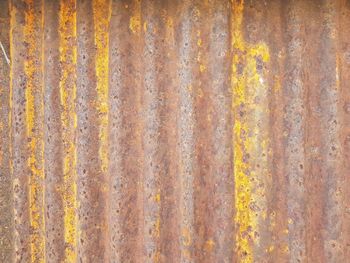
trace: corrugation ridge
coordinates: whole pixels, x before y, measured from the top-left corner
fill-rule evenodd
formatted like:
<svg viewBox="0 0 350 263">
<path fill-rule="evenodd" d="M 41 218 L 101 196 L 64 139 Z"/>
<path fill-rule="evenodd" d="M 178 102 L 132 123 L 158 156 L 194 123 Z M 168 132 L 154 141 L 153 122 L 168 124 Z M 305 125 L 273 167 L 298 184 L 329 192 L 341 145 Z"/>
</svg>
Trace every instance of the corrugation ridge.
<svg viewBox="0 0 350 263">
<path fill-rule="evenodd" d="M 68 262 L 72 262 L 76 261 L 77 255 L 77 218 L 76 214 L 77 206 L 76 160 L 76 153 L 75 138 L 77 123 L 77 118 L 75 110 L 76 92 L 76 66 L 77 62 L 76 33 L 76 4 L 75 0 L 63 0 L 60 2 L 59 17 L 59 58 L 60 68 L 59 91 L 59 99 L 61 111 L 60 118 L 61 125 L 62 155 L 62 166 L 63 164 L 62 174 L 63 180 L 60 186 L 60 191 L 63 204 L 63 220 L 64 228 L 63 237 L 65 246 L 64 253 L 64 261 Z"/>
<path fill-rule="evenodd" d="M 44 109 L 45 123 L 44 127 L 45 149 L 45 201 L 46 199 L 45 208 L 46 234 L 46 257 L 48 262 L 55 262 L 64 260 L 64 250 L 65 244 L 62 235 L 64 232 L 63 216 L 64 218 L 63 204 L 61 190 L 63 182 L 61 174 L 63 174 L 62 147 L 61 123 L 60 118 L 61 113 L 59 87 L 60 72 L 59 59 L 59 15 L 60 1 L 46 1 L 44 7 L 45 24 L 44 25 L 44 84 Z"/>
<path fill-rule="evenodd" d="M 11 262 L 13 258 L 13 202 L 12 198 L 13 194 L 12 190 L 11 161 L 11 125 L 11 105 L 10 101 L 11 97 L 10 84 L 10 66 L 6 60 L 5 54 L 0 54 L 0 106 L 1 104 L 0 111 L 0 216 L 0 262 Z M 10 27 L 8 26 L 10 23 L 10 16 L 9 1 L 0 1 L 0 41 L 6 53 L 6 56 L 10 56 Z"/>
<path fill-rule="evenodd" d="M 213 244 L 213 232 L 211 226 L 213 215 L 213 210 L 209 200 L 213 200 L 213 179 L 211 175 L 213 171 L 212 168 L 212 150 L 213 134 L 211 114 L 213 110 L 211 102 L 212 92 L 210 85 L 206 85 L 211 80 L 207 73 L 208 71 L 208 51 L 210 43 L 210 31 L 212 15 L 209 9 L 209 3 L 206 1 L 193 1 L 191 11 L 193 19 L 192 26 L 190 43 L 191 47 L 191 52 L 189 58 L 190 63 L 191 85 L 191 91 L 193 95 L 194 121 L 194 135 L 195 140 L 194 147 L 194 156 L 196 163 L 195 173 L 193 175 L 194 222 L 193 251 L 194 261 L 207 262 L 212 260 Z"/>
<path fill-rule="evenodd" d="M 179 238 L 180 246 L 180 262 L 194 262 L 195 225 L 194 204 L 194 179 L 196 175 L 197 161 L 195 153 L 195 146 L 196 142 L 195 133 L 196 128 L 194 102 L 194 80 L 192 74 L 192 70 L 196 65 L 193 60 L 195 56 L 196 40 L 194 30 L 195 11 L 193 4 L 189 1 L 184 2 L 179 11 L 181 15 L 179 26 L 179 32 L 180 38 L 178 46 L 179 66 L 178 70 L 179 84 L 178 94 L 179 98 L 178 117 L 177 121 L 178 135 L 179 167 L 179 178 L 180 182 L 179 191 L 179 220 L 180 234 Z"/>
<path fill-rule="evenodd" d="M 270 59 L 270 51 L 264 40 L 253 30 L 254 25 L 251 20 L 246 20 L 245 6 L 244 1 L 233 2 L 232 41 L 233 52 L 232 71 L 232 89 L 233 93 L 232 108 L 234 113 L 233 142 L 234 148 L 233 159 L 235 183 L 235 196 L 236 252 L 237 260 L 244 262 L 253 262 L 261 259 L 263 251 L 261 240 L 264 231 L 267 209 L 265 188 L 269 175 L 268 158 L 270 158 L 269 148 L 270 144 L 267 125 L 269 113 L 267 97 L 268 92 L 266 67 Z M 247 32 L 243 31 L 244 22 L 247 23 Z"/>
<path fill-rule="evenodd" d="M 103 197 L 102 200 L 105 204 L 100 204 L 103 211 L 102 219 L 100 223 L 101 232 L 104 248 L 103 257 L 101 260 L 105 261 L 109 258 L 108 233 L 108 222 L 107 218 L 108 214 L 108 202 L 107 204 L 109 181 L 108 167 L 109 163 L 108 148 L 109 142 L 108 142 L 109 100 L 109 88 L 108 84 L 109 78 L 108 79 L 109 68 L 109 26 L 111 11 L 111 1 L 107 0 L 93 0 L 94 35 L 95 51 L 96 49 L 95 58 L 95 63 L 96 85 L 97 97 L 95 101 L 94 101 L 98 116 L 99 128 L 98 136 L 99 142 L 99 147 L 98 151 L 101 179 L 100 193 Z"/>
<path fill-rule="evenodd" d="M 208 116 L 211 120 L 212 138 L 212 157 L 210 161 L 212 168 L 212 198 L 207 200 L 213 208 L 213 215 L 210 226 L 212 234 L 205 242 L 205 249 L 211 253 L 211 260 L 221 262 L 232 262 L 234 258 L 233 256 L 234 238 L 234 225 L 232 219 L 234 215 L 234 181 L 232 161 L 232 122 L 233 118 L 232 113 L 232 93 L 230 89 L 231 59 L 231 45 L 230 22 L 231 4 L 220 1 L 215 1 L 208 6 L 212 13 L 210 16 L 210 27 L 208 43 L 209 48 L 207 56 L 207 72 L 205 69 L 202 74 L 208 74 L 209 81 L 204 83 L 207 89 L 213 91 L 210 95 L 211 105 L 211 111 Z"/>
<path fill-rule="evenodd" d="M 341 226 L 342 222 L 341 217 L 343 208 L 341 200 L 342 196 L 341 168 L 342 164 L 341 155 L 341 146 L 340 139 L 341 123 L 339 111 L 342 109 L 338 107 L 340 95 L 340 81 L 339 54 L 338 45 L 339 39 L 337 18 L 339 15 L 340 5 L 332 1 L 326 0 L 323 5 L 324 11 L 322 19 L 324 26 L 322 46 L 323 55 L 320 65 L 320 75 L 323 76 L 321 86 L 321 106 L 324 113 L 321 120 L 322 126 L 323 147 L 322 147 L 325 178 L 325 217 L 324 215 L 325 233 L 323 247 L 325 254 L 325 261 L 334 262 L 345 262 L 346 258 L 339 252 L 345 249 L 340 238 L 342 234 Z"/>
<path fill-rule="evenodd" d="M 163 70 L 157 66 L 161 62 L 161 49 L 160 44 L 163 38 L 164 32 L 161 23 L 161 2 L 156 2 L 143 1 L 142 3 L 143 39 L 144 43 L 143 52 L 143 92 L 142 97 L 143 111 L 143 128 L 142 135 L 144 156 L 143 179 L 143 211 L 144 222 L 143 226 L 144 246 L 145 255 L 143 257 L 143 262 L 160 262 L 160 243 L 161 237 L 160 226 L 162 223 L 160 213 L 161 202 L 162 200 L 160 185 L 161 185 L 161 177 L 164 176 L 164 169 L 162 159 L 162 152 L 161 150 L 163 135 L 161 112 L 163 105 L 164 95 L 161 89 L 160 83 Z"/>
<path fill-rule="evenodd" d="M 288 245 L 285 249 L 289 256 L 289 260 L 293 262 L 298 260 L 302 262 L 306 260 L 306 234 L 305 229 L 306 225 L 305 216 L 305 175 L 306 165 L 304 144 L 305 140 L 305 130 L 306 114 L 305 103 L 307 90 L 305 84 L 303 59 L 305 47 L 304 17 L 302 12 L 304 9 L 303 1 L 299 1 L 294 3 L 288 2 L 283 8 L 283 14 L 286 27 L 284 38 L 286 47 L 286 52 L 285 69 L 286 75 L 282 85 L 284 101 L 284 137 L 285 172 L 288 179 L 287 185 L 288 227 Z"/>
<path fill-rule="evenodd" d="M 29 206 L 30 236 L 31 262 L 45 262 L 45 230 L 44 207 L 44 162 L 43 123 L 43 98 L 42 67 L 42 20 L 43 6 L 41 1 L 35 2 L 32 0 L 26 0 L 24 35 L 24 40 L 26 44 L 26 50 L 27 56 L 24 62 L 24 71 L 26 78 L 26 86 L 25 93 L 26 105 L 25 109 L 27 136 L 27 163 L 29 170 Z"/>
<path fill-rule="evenodd" d="M 247 113 L 251 110 L 251 116 L 246 116 L 251 133 L 246 138 L 255 144 L 250 153 L 248 148 L 248 156 L 244 156 L 250 164 L 250 173 L 252 185 L 252 195 L 250 208 L 257 219 L 256 229 L 253 240 L 253 250 L 255 261 L 260 261 L 267 257 L 274 248 L 268 241 L 271 239 L 272 234 L 269 230 L 269 213 L 270 204 L 268 200 L 272 183 L 271 172 L 271 161 L 273 149 L 271 148 L 270 119 L 271 110 L 269 107 L 269 99 L 271 95 L 270 73 L 271 64 L 270 59 L 272 51 L 268 45 L 266 13 L 265 3 L 260 1 L 253 6 L 246 5 L 243 14 L 243 26 L 242 31 L 247 46 L 246 67 L 243 71 L 244 78 L 242 78 L 246 83 L 246 104 L 242 109 L 243 114 Z M 256 30 L 259 26 L 260 30 Z"/>
<path fill-rule="evenodd" d="M 109 231 L 110 253 L 110 260 L 114 262 L 122 262 L 123 256 L 127 250 L 122 239 L 124 236 L 128 238 L 127 233 L 124 233 L 122 223 L 124 219 L 121 214 L 122 203 L 124 194 L 122 190 L 123 181 L 123 160 L 124 152 L 122 144 L 123 140 L 122 135 L 122 128 L 124 121 L 122 109 L 123 109 L 122 86 L 123 88 L 123 60 L 122 55 L 124 51 L 122 43 L 127 42 L 128 24 L 122 22 L 126 20 L 127 12 L 120 11 L 124 8 L 123 3 L 112 1 L 112 9 L 109 34 L 114 37 L 110 37 L 109 52 L 109 103 L 110 107 L 109 116 L 109 158 L 114 161 L 109 163 L 109 173 L 110 177 L 109 190 Z M 126 40 L 123 42 L 117 41 L 122 38 Z M 130 255 L 130 261 L 134 257 Z"/>
</svg>

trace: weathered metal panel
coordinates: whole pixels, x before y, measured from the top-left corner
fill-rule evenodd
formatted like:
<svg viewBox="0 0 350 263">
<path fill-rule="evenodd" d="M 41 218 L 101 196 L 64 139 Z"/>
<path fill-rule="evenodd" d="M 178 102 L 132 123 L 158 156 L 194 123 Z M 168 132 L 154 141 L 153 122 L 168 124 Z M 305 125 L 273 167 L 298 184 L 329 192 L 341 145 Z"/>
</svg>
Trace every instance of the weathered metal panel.
<svg viewBox="0 0 350 263">
<path fill-rule="evenodd" d="M 128 0 L 2 0 L 0 7 L 0 262 L 291 262 L 349 262 L 350 254 L 350 11 L 350 2 L 345 0 L 272 0 L 268 1 L 242 0 Z"/>
</svg>

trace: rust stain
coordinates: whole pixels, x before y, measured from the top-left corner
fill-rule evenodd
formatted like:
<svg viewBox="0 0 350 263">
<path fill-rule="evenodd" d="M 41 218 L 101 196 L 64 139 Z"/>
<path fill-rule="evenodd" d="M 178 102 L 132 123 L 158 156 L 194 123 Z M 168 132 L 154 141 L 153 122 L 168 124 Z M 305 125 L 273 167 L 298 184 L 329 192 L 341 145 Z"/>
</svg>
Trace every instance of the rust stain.
<svg viewBox="0 0 350 263">
<path fill-rule="evenodd" d="M 350 79 L 350 5 L 345 1 L 246 1 L 242 0 L 185 1 L 39 0 L 3 0 L 0 6 L 0 262 L 243 262 L 346 262 L 350 256 L 350 194 L 348 173 L 350 169 L 350 93 L 348 86 Z"/>
</svg>

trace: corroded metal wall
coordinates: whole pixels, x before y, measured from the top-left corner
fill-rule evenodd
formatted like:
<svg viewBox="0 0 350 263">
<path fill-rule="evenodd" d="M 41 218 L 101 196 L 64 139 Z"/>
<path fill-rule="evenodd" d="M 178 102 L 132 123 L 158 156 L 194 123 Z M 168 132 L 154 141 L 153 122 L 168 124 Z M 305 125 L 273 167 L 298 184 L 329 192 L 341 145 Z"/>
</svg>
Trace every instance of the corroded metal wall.
<svg viewBox="0 0 350 263">
<path fill-rule="evenodd" d="M 350 262 L 350 2 L 345 0 L 231 0 L 128 0 L 1 0 L 0 6 L 0 114 L 0 262 L 278 262 Z"/>
</svg>

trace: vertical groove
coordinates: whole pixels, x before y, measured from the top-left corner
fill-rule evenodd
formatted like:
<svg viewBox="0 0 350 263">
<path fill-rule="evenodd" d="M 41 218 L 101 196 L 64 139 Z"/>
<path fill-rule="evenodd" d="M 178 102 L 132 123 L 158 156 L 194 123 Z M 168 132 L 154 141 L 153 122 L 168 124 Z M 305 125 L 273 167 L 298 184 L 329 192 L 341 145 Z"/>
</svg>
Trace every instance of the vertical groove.
<svg viewBox="0 0 350 263">
<path fill-rule="evenodd" d="M 45 86 L 44 95 L 45 135 L 45 199 L 46 243 L 46 257 L 48 262 L 62 262 L 64 259 L 65 244 L 63 235 L 64 231 L 64 207 L 62 198 L 63 172 L 61 125 L 61 120 L 60 89 L 59 84 L 60 80 L 59 45 L 59 19 L 60 1 L 46 1 L 44 12 L 45 19 L 44 32 L 44 88 Z"/>
<path fill-rule="evenodd" d="M 143 187 L 142 176 L 142 157 L 141 140 L 142 136 L 141 125 L 141 64 L 140 58 L 141 46 L 141 1 L 122 1 L 112 2 L 112 9 L 110 33 L 110 37 L 109 52 L 110 57 L 109 70 L 109 101 L 110 105 L 109 118 L 109 127 L 110 131 L 109 138 L 109 152 L 111 161 L 109 167 L 110 180 L 109 207 L 111 261 L 122 262 L 136 262 L 143 257 L 143 202 L 142 191 Z"/>
<path fill-rule="evenodd" d="M 218 1 L 208 7 L 213 13 L 210 23 L 211 27 L 209 33 L 209 51 L 207 61 L 208 72 L 204 71 L 203 74 L 208 74 L 209 82 L 206 88 L 212 92 L 211 97 L 212 111 L 210 114 L 211 123 L 213 131 L 212 154 L 211 158 L 213 182 L 213 199 L 206 201 L 214 208 L 212 222 L 211 226 L 213 234 L 212 239 L 210 236 L 205 242 L 205 248 L 212 256 L 211 260 L 221 262 L 232 262 L 234 258 L 233 255 L 233 247 L 234 243 L 232 218 L 234 214 L 234 181 L 232 161 L 232 103 L 232 93 L 230 89 L 230 67 L 231 63 L 230 58 L 231 53 L 230 32 L 230 18 L 231 6 L 227 3 Z"/>
<path fill-rule="evenodd" d="M 62 193 L 63 208 L 64 212 L 63 218 L 64 230 L 64 242 L 65 246 L 64 259 L 65 262 L 75 262 L 77 257 L 76 245 L 77 243 L 77 232 L 76 228 L 77 222 L 76 211 L 77 207 L 76 162 L 75 131 L 77 124 L 77 119 L 75 111 L 76 91 L 76 69 L 75 71 L 77 57 L 76 42 L 76 5 L 75 0 L 63 0 L 60 2 L 59 19 L 59 60 L 61 67 L 61 73 L 59 83 L 59 91 L 61 110 L 62 108 L 61 116 L 62 148 L 63 182 L 61 191 Z"/>
<path fill-rule="evenodd" d="M 211 228 L 213 221 L 214 210 L 209 201 L 214 199 L 214 179 L 212 175 L 214 171 L 212 162 L 213 158 L 213 132 L 212 125 L 214 121 L 212 118 L 213 107 L 211 103 L 213 96 L 213 84 L 206 85 L 210 80 L 208 69 L 208 51 L 210 47 L 210 30 L 213 13 L 216 8 L 215 6 L 210 10 L 208 1 L 192 1 L 191 11 L 192 21 L 191 37 L 189 43 L 191 52 L 188 58 L 190 62 L 191 85 L 193 100 L 193 107 L 194 115 L 193 120 L 195 124 L 193 134 L 195 139 L 193 156 L 196 160 L 196 168 L 193 174 L 194 230 L 193 239 L 193 258 L 202 262 L 209 262 L 213 260 L 213 252 L 215 246 L 213 232 Z M 205 23 L 206 19 L 209 22 Z M 202 251 L 202 253 L 197 252 Z"/>
<path fill-rule="evenodd" d="M 25 93 L 26 79 L 24 69 L 24 65 L 21 57 L 25 52 L 25 44 L 19 40 L 24 39 L 24 34 L 23 30 L 25 22 L 24 8 L 19 1 L 11 1 L 11 37 L 10 41 L 11 53 L 11 77 L 12 107 L 11 120 L 12 148 L 12 165 L 14 204 L 14 240 L 15 262 L 20 261 L 30 262 L 30 237 L 28 234 L 30 228 L 30 224 L 28 220 L 29 213 L 28 196 L 28 167 L 26 161 L 26 145 L 22 143 L 27 141 L 25 121 Z"/>
<path fill-rule="evenodd" d="M 307 91 L 307 102 L 305 106 L 307 110 L 305 118 L 307 119 L 304 145 L 307 163 L 307 175 L 304 182 L 308 197 L 306 204 L 305 215 L 302 216 L 305 218 L 306 236 L 306 258 L 312 257 L 319 262 L 324 262 L 324 252 L 323 239 L 324 233 L 318 230 L 325 224 L 325 212 L 326 198 L 324 195 L 327 187 L 325 183 L 327 177 L 326 172 L 327 161 L 324 154 L 326 150 L 322 147 L 325 140 L 325 128 L 323 114 L 327 115 L 327 111 L 323 111 L 325 98 L 325 86 L 329 85 L 328 78 L 324 74 L 314 74 L 315 70 L 324 72 L 324 62 L 328 60 L 328 42 L 325 30 L 327 21 L 324 21 L 323 14 L 320 7 L 312 3 L 308 3 L 305 20 L 309 26 L 304 30 L 311 39 L 323 39 L 324 43 L 320 42 L 316 43 L 311 47 L 308 43 L 306 38 L 305 52 L 310 55 L 302 60 L 309 68 L 305 73 L 305 77 L 304 84 Z M 319 88 L 311 89 L 314 82 Z M 312 65 L 319 63 L 319 68 L 312 67 Z M 320 136 L 313 136 L 317 131 Z"/>
<path fill-rule="evenodd" d="M 348 87 L 348 84 L 350 80 L 350 41 L 349 37 L 350 31 L 350 3 L 347 1 L 340 1 L 336 18 L 334 19 L 338 22 L 337 29 L 338 27 L 337 38 L 337 62 L 339 78 L 339 100 L 338 104 L 339 106 L 340 128 L 339 142 L 340 140 L 341 166 L 340 170 L 341 174 L 338 183 L 341 187 L 339 193 L 341 196 L 341 203 L 342 207 L 341 214 L 341 226 L 340 224 L 341 231 L 340 235 L 335 239 L 339 242 L 335 247 L 337 251 L 346 261 L 350 256 L 350 188 L 348 186 L 350 182 L 350 178 L 347 173 L 350 169 L 350 117 L 349 119 L 350 111 L 350 91 Z"/>
<path fill-rule="evenodd" d="M 159 67 L 160 71 L 159 78 L 159 86 L 162 97 L 162 108 L 159 113 L 161 120 L 161 125 L 164 129 L 161 137 L 162 143 L 159 147 L 162 154 L 162 173 L 160 177 L 160 199 L 161 197 L 160 210 L 161 223 L 160 226 L 160 262 L 170 262 L 180 258 L 179 239 L 180 232 L 178 227 L 179 219 L 178 193 L 180 184 L 178 178 L 178 152 L 176 151 L 178 140 L 178 130 L 176 129 L 177 121 L 178 97 L 178 76 L 177 78 L 178 63 L 176 34 L 177 24 L 176 13 L 178 6 L 178 2 L 171 1 L 164 1 L 164 5 L 165 11 L 160 11 L 161 18 L 160 22 L 163 27 L 163 37 L 158 43 L 157 49 L 160 55 L 158 65 L 164 65 L 163 67 Z"/>
<path fill-rule="evenodd" d="M 284 25 L 282 9 L 284 4 L 283 1 L 271 1 L 266 8 L 269 33 L 269 46 L 271 51 L 270 74 L 270 88 L 271 92 L 269 104 L 270 110 L 270 118 L 271 146 L 273 150 L 270 162 L 272 166 L 271 169 L 271 177 L 272 183 L 268 198 L 269 209 L 268 213 L 269 229 L 271 233 L 268 250 L 271 261 L 288 262 L 289 255 L 287 250 L 288 244 L 288 212 L 286 191 L 287 193 L 287 179 L 285 175 L 284 156 L 284 136 L 283 131 L 284 121 L 283 110 L 284 112 L 283 87 L 284 79 L 287 74 L 284 69 L 286 50 L 283 42 L 284 32 Z"/>
<path fill-rule="evenodd" d="M 337 194 L 341 196 L 341 203 L 342 207 L 340 216 L 341 220 L 341 231 L 339 235 L 336 239 L 338 243 L 334 245 L 335 253 L 339 254 L 341 259 L 345 261 L 350 258 L 350 189 L 348 186 L 350 182 L 349 172 L 350 170 L 350 90 L 348 84 L 350 80 L 350 41 L 349 37 L 350 33 L 350 5 L 349 1 L 342 0 L 339 4 L 338 14 L 336 18 L 338 22 L 338 29 L 337 38 L 338 43 L 337 50 L 338 51 L 337 62 L 339 78 L 339 97 L 338 108 L 340 120 L 340 133 L 339 138 L 340 142 L 341 164 L 341 174 L 338 179 L 338 183 L 340 186 Z"/>
</svg>

